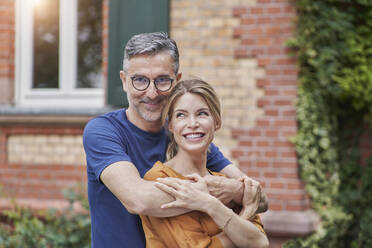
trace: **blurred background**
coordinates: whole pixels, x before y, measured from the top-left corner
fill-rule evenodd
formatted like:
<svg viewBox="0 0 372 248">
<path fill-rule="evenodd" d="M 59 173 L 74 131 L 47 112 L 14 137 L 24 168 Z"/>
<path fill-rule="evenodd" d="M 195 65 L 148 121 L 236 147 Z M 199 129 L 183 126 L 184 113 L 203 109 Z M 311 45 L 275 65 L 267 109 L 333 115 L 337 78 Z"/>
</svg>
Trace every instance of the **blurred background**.
<svg viewBox="0 0 372 248">
<path fill-rule="evenodd" d="M 223 125 L 214 141 L 226 155 L 248 175 L 260 181 L 269 198 L 269 211 L 261 215 L 270 240 L 270 247 L 282 247 L 284 243 L 289 247 L 372 247 L 371 178 L 372 135 L 372 2 L 357 0 L 352 1 L 228 0 L 201 1 L 187 0 L 0 0 L 0 218 L 0 247 L 74 247 L 89 247 L 89 214 L 86 204 L 85 192 L 86 176 L 82 136 L 84 125 L 96 115 L 128 105 L 119 76 L 122 64 L 124 46 L 131 36 L 138 33 L 160 31 L 168 32 L 177 43 L 180 51 L 180 69 L 184 78 L 198 76 L 212 84 L 220 97 L 223 108 Z"/>
</svg>

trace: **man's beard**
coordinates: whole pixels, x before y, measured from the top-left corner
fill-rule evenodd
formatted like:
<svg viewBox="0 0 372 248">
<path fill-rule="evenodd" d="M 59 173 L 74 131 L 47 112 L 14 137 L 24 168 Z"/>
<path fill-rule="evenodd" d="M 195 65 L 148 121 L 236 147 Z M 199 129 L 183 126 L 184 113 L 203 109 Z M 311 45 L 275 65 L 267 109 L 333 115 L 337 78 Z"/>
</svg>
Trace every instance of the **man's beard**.
<svg viewBox="0 0 372 248">
<path fill-rule="evenodd" d="M 156 116 L 155 113 L 151 113 L 150 111 L 141 111 L 139 107 L 139 106 L 143 101 L 148 102 L 160 102 L 162 101 L 167 97 L 163 96 L 159 96 L 154 100 L 145 99 L 141 99 L 138 101 L 138 105 L 134 104 L 131 98 L 128 93 L 127 97 L 129 105 L 129 106 L 133 107 L 138 114 L 145 120 L 151 122 L 159 121 L 161 119 L 161 115 L 163 108 Z"/>
</svg>

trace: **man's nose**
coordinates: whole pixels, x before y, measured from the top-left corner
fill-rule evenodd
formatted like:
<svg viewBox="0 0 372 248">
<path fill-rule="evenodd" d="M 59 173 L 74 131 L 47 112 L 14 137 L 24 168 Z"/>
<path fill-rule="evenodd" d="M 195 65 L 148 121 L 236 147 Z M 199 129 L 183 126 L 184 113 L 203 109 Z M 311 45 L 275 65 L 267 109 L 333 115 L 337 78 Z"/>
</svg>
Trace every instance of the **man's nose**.
<svg viewBox="0 0 372 248">
<path fill-rule="evenodd" d="M 156 88 L 154 83 L 152 82 L 150 82 L 150 84 L 147 90 L 146 89 L 146 94 L 148 98 L 152 99 L 156 98 L 159 94 L 158 95 L 158 90 Z"/>
</svg>

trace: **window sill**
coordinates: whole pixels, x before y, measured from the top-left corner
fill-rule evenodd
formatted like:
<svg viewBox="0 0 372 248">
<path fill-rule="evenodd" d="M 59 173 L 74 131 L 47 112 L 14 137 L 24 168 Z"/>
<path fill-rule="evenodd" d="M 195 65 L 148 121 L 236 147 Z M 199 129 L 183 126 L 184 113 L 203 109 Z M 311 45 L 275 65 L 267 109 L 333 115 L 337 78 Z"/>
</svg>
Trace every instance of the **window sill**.
<svg viewBox="0 0 372 248">
<path fill-rule="evenodd" d="M 0 106 L 0 125 L 38 125 L 42 124 L 53 125 L 62 125 L 83 126 L 92 118 L 98 115 L 114 110 L 114 108 L 98 108 L 66 109 L 59 108 L 57 109 L 26 108 L 22 107 L 6 106 Z"/>
</svg>

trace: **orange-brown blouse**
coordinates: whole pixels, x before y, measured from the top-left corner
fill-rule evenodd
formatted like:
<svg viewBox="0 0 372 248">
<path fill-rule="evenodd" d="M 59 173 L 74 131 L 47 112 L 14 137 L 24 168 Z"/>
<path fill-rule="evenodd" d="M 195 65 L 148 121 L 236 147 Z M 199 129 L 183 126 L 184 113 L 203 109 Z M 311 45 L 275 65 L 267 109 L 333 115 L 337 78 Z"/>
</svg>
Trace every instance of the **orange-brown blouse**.
<svg viewBox="0 0 372 248">
<path fill-rule="evenodd" d="M 198 248 L 210 247 L 215 248 L 223 247 L 221 242 L 216 235 L 222 232 L 210 216 L 205 213 L 198 211 L 193 211 L 188 213 L 173 217 L 163 218 L 148 216 L 141 216 L 142 224 L 146 238 L 146 247 L 151 248 L 158 248 L 169 247 L 176 248 L 178 247 L 183 248 L 187 247 Z M 144 179 L 154 181 L 158 178 L 163 177 L 173 177 L 182 179 L 186 179 L 185 177 L 160 162 L 156 162 L 154 166 L 145 174 Z M 264 232 L 262 223 L 258 214 L 250 221 L 254 224 L 263 232 Z M 215 172 L 211 172 L 214 176 L 223 176 L 223 174 Z"/>
</svg>

